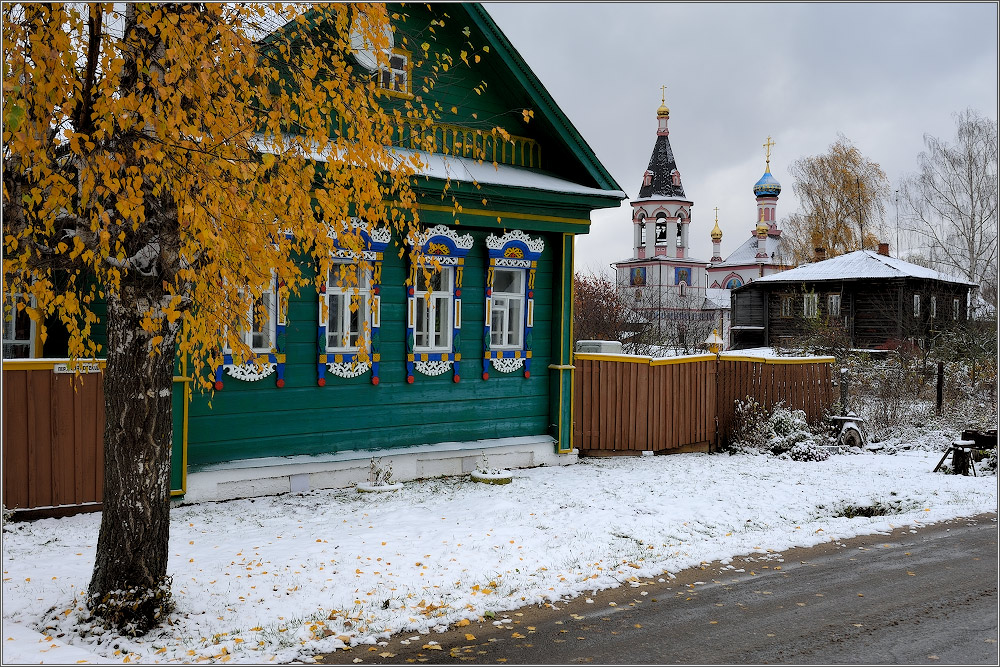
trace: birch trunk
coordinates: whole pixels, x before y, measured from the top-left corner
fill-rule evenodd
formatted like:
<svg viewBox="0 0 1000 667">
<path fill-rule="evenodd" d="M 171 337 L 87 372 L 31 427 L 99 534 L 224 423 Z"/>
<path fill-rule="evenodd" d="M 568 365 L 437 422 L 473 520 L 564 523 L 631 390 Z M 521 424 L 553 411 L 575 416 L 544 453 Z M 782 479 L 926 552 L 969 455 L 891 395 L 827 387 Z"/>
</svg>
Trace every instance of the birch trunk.
<svg viewBox="0 0 1000 667">
<path fill-rule="evenodd" d="M 94 571 L 89 588 L 91 610 L 107 622 L 130 634 L 142 634 L 157 623 L 171 609 L 169 579 L 166 574 L 168 554 L 172 428 L 172 385 L 176 328 L 162 319 L 158 331 L 144 332 L 141 325 L 142 309 L 132 288 L 124 288 L 121 295 L 108 295 L 108 349 L 105 382 L 104 488 L 103 512 Z M 152 356 L 153 338 L 162 335 Z"/>
</svg>

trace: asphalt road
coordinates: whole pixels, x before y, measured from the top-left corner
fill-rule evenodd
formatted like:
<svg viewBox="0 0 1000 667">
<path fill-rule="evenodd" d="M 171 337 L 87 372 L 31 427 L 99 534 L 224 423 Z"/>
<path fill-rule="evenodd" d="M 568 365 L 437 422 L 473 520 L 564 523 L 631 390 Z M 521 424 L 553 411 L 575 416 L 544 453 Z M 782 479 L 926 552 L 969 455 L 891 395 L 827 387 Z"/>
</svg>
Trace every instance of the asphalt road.
<svg viewBox="0 0 1000 667">
<path fill-rule="evenodd" d="M 998 574 L 997 515 L 990 514 L 941 523 L 917 530 L 901 529 L 890 535 L 869 536 L 732 560 L 731 567 L 714 563 L 683 572 L 667 582 L 645 581 L 546 607 L 529 607 L 415 639 L 413 633 L 394 636 L 386 646 L 362 646 L 317 657 L 320 662 L 335 664 L 479 663 L 540 664 L 692 664 L 792 663 L 797 664 L 998 664 Z"/>
</svg>

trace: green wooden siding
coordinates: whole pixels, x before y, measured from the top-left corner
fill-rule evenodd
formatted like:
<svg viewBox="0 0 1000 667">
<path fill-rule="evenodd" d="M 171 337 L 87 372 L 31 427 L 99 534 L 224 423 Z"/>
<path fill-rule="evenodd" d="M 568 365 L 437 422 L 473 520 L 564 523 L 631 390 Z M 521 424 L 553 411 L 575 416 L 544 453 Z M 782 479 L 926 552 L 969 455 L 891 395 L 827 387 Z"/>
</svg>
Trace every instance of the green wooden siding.
<svg viewBox="0 0 1000 667">
<path fill-rule="evenodd" d="M 273 375 L 256 382 L 242 382 L 225 374 L 223 389 L 212 396 L 196 391 L 189 412 L 188 463 L 193 466 L 240 459 L 400 447 L 446 441 L 467 441 L 551 433 L 557 435 L 550 407 L 550 363 L 556 363 L 560 352 L 559 319 L 561 307 L 560 273 L 565 274 L 562 255 L 564 234 L 544 234 L 546 244 L 536 275 L 531 377 L 525 379 L 522 372 L 507 374 L 491 371 L 489 380 L 481 380 L 482 367 L 487 231 L 463 228 L 462 233 L 472 233 L 476 242 L 466 260 L 462 286 L 461 381 L 455 384 L 450 373 L 431 378 L 417 373 L 413 384 L 407 384 L 405 374 L 405 299 L 406 259 L 397 257 L 395 242 L 385 254 L 382 288 L 380 385 L 371 385 L 371 371 L 350 380 L 326 373 L 326 387 L 317 386 L 318 298 L 312 290 L 291 296 L 289 307 L 286 344 L 285 387 L 278 389 Z"/>
</svg>

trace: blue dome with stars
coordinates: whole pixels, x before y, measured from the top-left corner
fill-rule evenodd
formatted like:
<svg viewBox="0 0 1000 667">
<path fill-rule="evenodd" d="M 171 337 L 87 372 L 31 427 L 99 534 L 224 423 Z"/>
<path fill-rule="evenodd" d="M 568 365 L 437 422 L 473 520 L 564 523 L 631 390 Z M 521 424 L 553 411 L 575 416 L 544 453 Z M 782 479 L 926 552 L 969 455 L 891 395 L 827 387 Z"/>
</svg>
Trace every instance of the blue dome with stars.
<svg viewBox="0 0 1000 667">
<path fill-rule="evenodd" d="M 757 182 L 754 186 L 753 191 L 756 196 L 777 196 L 781 190 L 780 184 L 768 169 L 764 174 Z"/>
</svg>

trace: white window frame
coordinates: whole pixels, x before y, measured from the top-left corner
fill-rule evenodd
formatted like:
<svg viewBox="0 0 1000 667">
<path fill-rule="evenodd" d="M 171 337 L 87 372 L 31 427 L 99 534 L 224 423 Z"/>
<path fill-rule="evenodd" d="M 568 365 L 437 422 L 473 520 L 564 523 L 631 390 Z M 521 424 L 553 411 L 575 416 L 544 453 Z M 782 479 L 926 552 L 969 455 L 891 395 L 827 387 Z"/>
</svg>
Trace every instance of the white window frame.
<svg viewBox="0 0 1000 667">
<path fill-rule="evenodd" d="M 803 314 L 805 318 L 816 318 L 818 315 L 818 294 L 813 293 L 803 295 Z"/>
<path fill-rule="evenodd" d="M 913 294 L 913 318 L 919 317 L 920 313 L 920 294 Z"/>
<path fill-rule="evenodd" d="M 17 311 L 16 306 L 22 294 L 9 294 L 3 301 L 4 308 L 3 313 L 3 359 L 26 359 L 35 358 L 36 325 L 34 320 L 30 318 L 25 310 Z M 27 340 L 16 337 L 16 322 L 19 317 L 27 318 L 29 325 L 29 336 Z M 27 356 L 10 356 L 7 351 L 15 346 L 20 347 L 27 346 L 28 352 Z M 30 304 L 34 307 L 35 301 L 33 296 Z"/>
<path fill-rule="evenodd" d="M 373 272 L 371 266 L 363 270 L 361 263 L 349 261 L 333 262 L 327 276 L 326 291 L 323 297 L 323 305 L 325 309 L 326 338 L 325 348 L 328 353 L 349 353 L 367 349 L 370 341 L 372 323 L 371 290 L 372 276 Z M 331 345 L 331 337 L 338 334 L 331 330 L 331 316 L 338 311 L 342 322 L 350 322 L 354 312 L 359 314 L 357 332 L 350 325 L 342 333 L 338 344 Z M 339 285 L 332 274 L 339 268 L 352 266 L 356 267 L 357 284 L 352 286 Z M 357 304 L 353 312 L 351 308 L 352 304 Z"/>
<path fill-rule="evenodd" d="M 953 298 L 953 320 L 958 322 L 960 310 L 960 298 Z"/>
<path fill-rule="evenodd" d="M 253 329 L 255 315 L 257 314 L 256 304 L 250 295 L 249 290 L 243 289 L 239 290 L 239 298 L 244 302 L 245 307 L 240 316 L 238 324 L 238 333 L 241 341 L 255 354 L 271 354 L 276 348 L 277 342 L 278 305 L 274 274 L 272 270 L 270 281 L 266 288 L 261 290 L 260 299 L 267 299 L 266 309 L 268 316 L 267 331 Z M 254 346 L 254 337 L 258 334 L 266 334 L 269 345 Z M 226 354 L 232 354 L 233 350 L 226 344 L 223 349 Z"/>
<path fill-rule="evenodd" d="M 936 318 L 936 296 L 931 296 L 929 304 L 929 317 L 932 319 Z"/>
<path fill-rule="evenodd" d="M 442 266 L 439 268 L 429 267 L 429 273 L 442 275 L 441 289 L 429 291 L 427 283 L 421 284 L 424 280 L 424 267 L 416 268 L 416 276 L 414 296 L 414 352 L 419 353 L 450 353 L 452 349 L 452 337 L 455 326 L 454 292 L 455 278 L 455 267 Z M 445 325 L 444 331 L 436 331 L 435 324 L 438 320 L 439 307 L 443 303 L 448 311 L 441 320 Z M 441 336 L 442 340 L 438 346 L 433 344 L 434 338 Z M 424 345 L 420 343 L 422 336 L 425 340 Z M 444 276 L 448 276 L 447 283 L 444 282 Z M 421 314 L 423 321 L 423 329 L 421 329 Z"/>
<path fill-rule="evenodd" d="M 512 268 L 498 268 L 494 269 L 494 286 L 498 282 L 497 278 L 500 273 L 505 272 L 517 275 L 520 287 L 520 291 L 500 291 L 493 287 L 491 302 L 491 335 L 490 348 L 496 350 L 517 350 L 522 349 L 525 335 L 525 318 L 527 273 L 526 269 Z M 515 329 L 511 329 L 510 324 L 512 320 L 516 323 Z"/>
<path fill-rule="evenodd" d="M 841 312 L 842 295 L 838 294 L 830 294 L 828 297 L 828 317 L 839 317 Z"/>
</svg>

